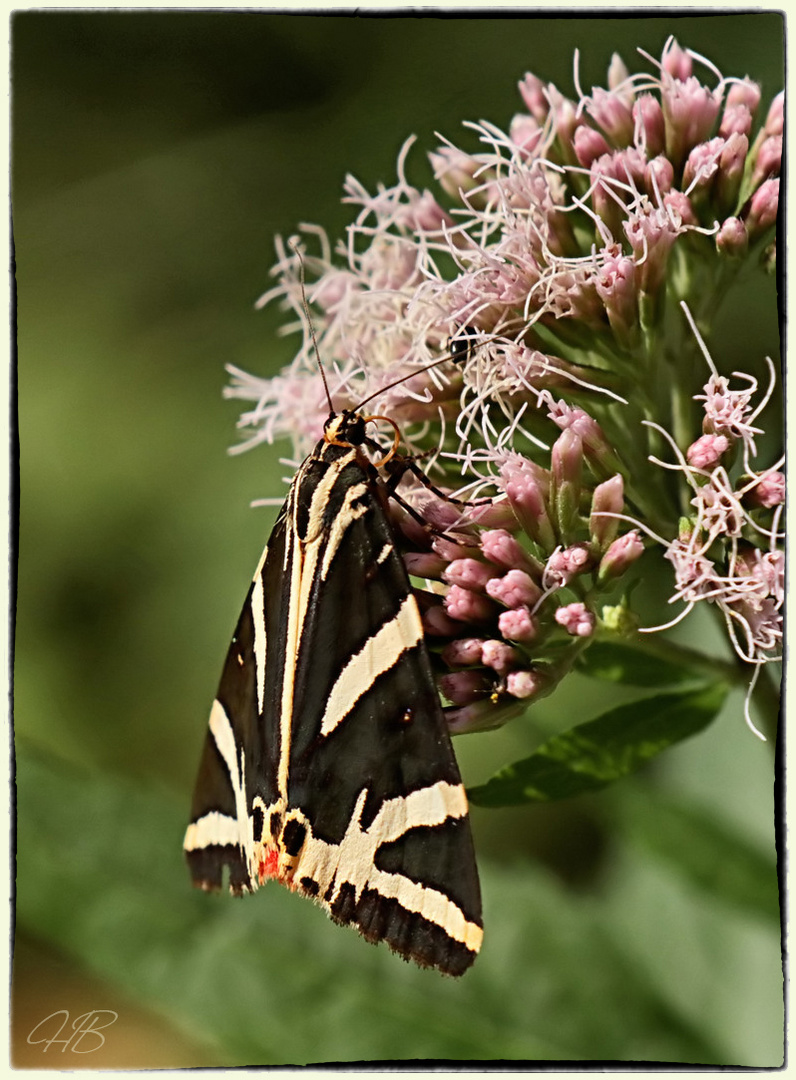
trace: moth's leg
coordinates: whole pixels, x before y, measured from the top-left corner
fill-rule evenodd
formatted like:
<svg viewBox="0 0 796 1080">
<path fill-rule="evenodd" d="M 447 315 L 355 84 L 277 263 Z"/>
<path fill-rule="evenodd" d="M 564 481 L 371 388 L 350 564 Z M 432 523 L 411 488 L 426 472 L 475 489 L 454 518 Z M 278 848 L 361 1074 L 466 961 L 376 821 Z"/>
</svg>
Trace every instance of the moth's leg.
<svg viewBox="0 0 796 1080">
<path fill-rule="evenodd" d="M 420 467 L 417 462 L 431 455 L 434 451 L 430 449 L 417 454 L 396 456 L 383 467 L 390 477 L 386 484 L 391 495 L 396 498 L 395 489 L 406 471 L 411 472 L 425 487 L 442 500 L 458 506 L 476 506 L 487 505 L 492 501 L 488 499 L 472 501 L 458 499 L 443 491 L 434 484 L 428 476 Z M 383 454 L 383 448 L 373 439 L 366 437 L 364 442 L 372 449 Z"/>
<path fill-rule="evenodd" d="M 446 493 L 434 485 L 425 472 L 415 463 L 433 451 L 430 451 L 422 454 L 409 456 L 401 459 L 405 469 L 409 471 L 430 491 L 443 500 L 459 506 L 476 506 L 487 505 L 491 503 L 491 499 L 474 500 L 461 500 Z"/>
<path fill-rule="evenodd" d="M 428 533 L 461 546 L 478 546 L 478 541 L 474 538 L 461 533 L 451 534 L 431 524 L 412 506 L 398 494 L 396 489 L 403 475 L 404 469 L 395 469 L 387 479 L 381 481 L 387 500 L 392 499 L 397 503 Z"/>
</svg>

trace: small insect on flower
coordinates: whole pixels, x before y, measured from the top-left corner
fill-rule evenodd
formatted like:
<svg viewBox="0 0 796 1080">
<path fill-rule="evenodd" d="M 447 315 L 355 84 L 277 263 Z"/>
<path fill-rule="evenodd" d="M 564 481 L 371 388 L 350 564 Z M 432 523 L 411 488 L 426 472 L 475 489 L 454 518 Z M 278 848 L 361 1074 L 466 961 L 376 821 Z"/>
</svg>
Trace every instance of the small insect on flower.
<svg viewBox="0 0 796 1080">
<path fill-rule="evenodd" d="M 474 326 L 464 326 L 454 335 L 448 339 L 448 348 L 452 361 L 457 364 L 463 364 L 473 355 L 478 344 L 479 332 Z"/>
</svg>

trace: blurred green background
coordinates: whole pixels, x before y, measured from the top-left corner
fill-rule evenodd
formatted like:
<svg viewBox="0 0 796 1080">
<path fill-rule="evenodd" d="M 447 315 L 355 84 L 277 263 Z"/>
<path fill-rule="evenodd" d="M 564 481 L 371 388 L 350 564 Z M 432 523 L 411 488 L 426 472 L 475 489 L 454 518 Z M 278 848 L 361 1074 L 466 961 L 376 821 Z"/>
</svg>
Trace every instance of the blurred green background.
<svg viewBox="0 0 796 1080">
<path fill-rule="evenodd" d="M 17 290 L 20 500 L 14 691 L 18 814 L 16 954 L 13 973 L 15 1062 L 36 1067 L 225 1065 L 417 1059 L 662 1061 L 775 1066 L 783 1056 L 782 980 L 775 861 L 773 753 L 745 730 L 738 694 L 707 733 L 669 752 L 650 774 L 591 798 L 520 810 L 473 810 L 487 926 L 485 950 L 460 983 L 412 968 L 329 923 L 318 909 L 277 888 L 239 902 L 192 892 L 179 849 L 206 719 L 230 633 L 275 511 L 249 508 L 249 500 L 283 492 L 279 450 L 264 448 L 229 459 L 237 407 L 221 401 L 225 362 L 268 375 L 290 359 L 294 342 L 278 338 L 279 312 L 251 307 L 268 285 L 274 237 L 310 220 L 341 236 L 351 212 L 338 201 L 347 171 L 369 185 L 394 182 L 396 153 L 409 133 L 420 136 L 408 172 L 420 187 L 431 181 L 423 154 L 437 146 L 434 130 L 458 141 L 463 120 L 487 119 L 504 128 L 522 107 L 515 83 L 529 69 L 571 95 L 572 50 L 580 48 L 582 86 L 601 85 L 614 50 L 638 71 L 637 45 L 657 57 L 669 33 L 734 76 L 749 75 L 763 85 L 762 114 L 783 83 L 783 21 L 775 14 L 648 18 L 377 18 L 259 13 L 27 12 L 12 15 L 12 201 Z M 593 686 L 575 675 L 557 694 L 500 732 L 461 738 L 455 744 L 467 784 L 482 783 L 499 766 L 531 752 L 541 737 L 601 711 Z M 89 1058 L 25 1043 L 29 1029 L 56 1009 L 118 1011 L 103 1048 Z M 778 352 L 774 282 L 724 313 L 713 344 L 730 343 L 738 358 Z"/>
</svg>

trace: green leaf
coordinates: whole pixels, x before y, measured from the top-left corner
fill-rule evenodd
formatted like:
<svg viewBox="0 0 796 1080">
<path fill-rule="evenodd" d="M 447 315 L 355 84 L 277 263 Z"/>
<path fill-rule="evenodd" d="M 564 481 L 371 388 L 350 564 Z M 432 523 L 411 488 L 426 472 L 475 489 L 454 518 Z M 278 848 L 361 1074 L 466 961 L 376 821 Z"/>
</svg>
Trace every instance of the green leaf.
<svg viewBox="0 0 796 1080">
<path fill-rule="evenodd" d="M 616 707 L 596 719 L 577 726 L 546 741 L 532 755 L 501 770 L 486 783 L 467 791 L 471 801 L 479 805 L 496 807 L 566 798 L 599 789 L 635 771 L 665 749 L 705 728 L 720 711 L 728 689 L 719 683 L 695 691 L 645 698 Z"/>
<path fill-rule="evenodd" d="M 617 683 L 647 687 L 668 687 L 700 677 L 695 671 L 683 665 L 672 663 L 620 642 L 596 641 L 579 655 L 575 669 L 587 676 Z"/>
<path fill-rule="evenodd" d="M 663 996 L 645 964 L 637 964 L 619 927 L 613 927 L 611 906 L 594 897 L 573 895 L 537 868 L 481 866 L 488 924 L 483 952 L 471 971 L 459 981 L 420 970 L 331 923 L 320 909 L 276 885 L 243 900 L 192 891 L 180 849 L 186 809 L 161 793 L 115 776 L 67 769 L 60 762 L 20 752 L 17 758 L 18 820 L 17 923 L 22 930 L 58 948 L 193 1036 L 214 1044 L 226 1065 L 290 1065 L 325 1062 L 421 1059 L 516 1060 L 632 1060 L 642 1053 L 651 1061 L 731 1063 L 729 1050 L 705 1032 L 674 995 Z"/>
<path fill-rule="evenodd" d="M 718 819 L 708 808 L 676 802 L 659 793 L 646 789 L 642 792 L 629 790 L 622 793 L 617 823 L 631 838 L 672 867 L 687 881 L 721 901 L 779 925 L 780 915 L 776 863 L 724 821 Z"/>
</svg>

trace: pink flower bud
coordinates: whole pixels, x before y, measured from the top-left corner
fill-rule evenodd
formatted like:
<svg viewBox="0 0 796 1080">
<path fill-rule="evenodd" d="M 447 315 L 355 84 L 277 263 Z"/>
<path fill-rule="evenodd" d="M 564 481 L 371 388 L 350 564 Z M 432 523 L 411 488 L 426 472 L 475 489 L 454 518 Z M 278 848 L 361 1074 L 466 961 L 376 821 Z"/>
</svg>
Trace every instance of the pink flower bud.
<svg viewBox="0 0 796 1080">
<path fill-rule="evenodd" d="M 487 640 L 484 644 L 482 651 L 482 660 L 484 665 L 502 675 L 517 665 L 520 655 L 517 650 L 505 642 L 496 640 Z"/>
<path fill-rule="evenodd" d="M 442 604 L 435 604 L 422 612 L 421 619 L 424 631 L 429 637 L 453 637 L 460 633 L 461 625 L 449 617 Z"/>
<path fill-rule="evenodd" d="M 563 538 L 568 538 L 577 522 L 582 480 L 583 456 L 583 444 L 573 427 L 564 429 L 552 448 L 552 469 L 554 484 L 554 506 L 559 535 Z"/>
<path fill-rule="evenodd" d="M 592 188 L 592 201 L 594 210 L 612 237 L 618 237 L 623 215 L 622 204 L 616 199 L 616 188 L 618 184 L 627 184 L 623 169 L 621 175 L 614 155 L 609 153 L 593 159 L 589 173 L 589 181 Z"/>
<path fill-rule="evenodd" d="M 640 290 L 653 295 L 663 283 L 670 250 L 677 236 L 677 226 L 665 209 L 642 205 L 637 212 L 629 214 L 623 225 L 624 230 L 637 261 L 637 272 Z M 675 192 L 669 192 L 664 198 L 664 205 L 668 204 Z"/>
<path fill-rule="evenodd" d="M 513 534 L 504 529 L 497 529 L 484 532 L 481 536 L 481 548 L 484 555 L 490 562 L 504 569 L 520 568 L 530 573 L 533 569 L 533 563 L 522 546 Z"/>
<path fill-rule="evenodd" d="M 636 530 L 632 531 L 616 539 L 611 545 L 601 560 L 598 573 L 598 579 L 601 583 L 608 579 L 621 576 L 643 553 L 644 548 Z"/>
<path fill-rule="evenodd" d="M 743 223 L 736 217 L 728 217 L 722 224 L 716 237 L 717 250 L 722 254 L 731 257 L 742 257 L 748 249 L 748 236 Z"/>
<path fill-rule="evenodd" d="M 582 441 L 583 451 L 592 466 L 599 466 L 611 475 L 617 471 L 618 461 L 598 422 L 582 409 L 570 406 L 564 401 L 554 401 L 550 399 L 548 403 L 548 416 L 562 430 L 571 429 Z"/>
<path fill-rule="evenodd" d="M 468 670 L 445 674 L 439 678 L 439 687 L 446 699 L 455 705 L 466 705 L 491 693 L 493 687 L 492 678 L 481 668 L 480 670 Z"/>
<path fill-rule="evenodd" d="M 727 107 L 743 106 L 749 110 L 750 114 L 754 114 L 759 106 L 761 95 L 760 85 L 746 77 L 741 81 L 732 83 L 729 88 L 726 100 Z"/>
<path fill-rule="evenodd" d="M 633 96 L 632 86 L 622 86 L 629 77 L 629 72 L 619 53 L 613 52 L 607 75 L 607 81 L 610 90 L 615 91 L 619 88 L 622 88 L 625 95 L 625 100 L 632 102 Z"/>
<path fill-rule="evenodd" d="M 598 295 L 603 302 L 612 330 L 623 340 L 628 341 L 638 324 L 638 293 L 636 283 L 636 268 L 634 260 L 619 253 L 616 257 L 608 256 L 600 268 L 595 287 Z"/>
<path fill-rule="evenodd" d="M 640 125 L 643 133 L 643 145 L 645 145 L 647 157 L 651 158 L 661 154 L 665 148 L 665 129 L 663 112 L 659 101 L 649 93 L 643 93 L 638 97 L 633 106 L 632 113 L 636 125 Z"/>
<path fill-rule="evenodd" d="M 645 188 L 650 196 L 655 197 L 657 193 L 664 195 L 672 189 L 674 182 L 674 170 L 670 161 L 664 155 L 659 155 L 648 162 L 646 167 L 644 179 Z"/>
<path fill-rule="evenodd" d="M 751 131 L 753 120 L 752 113 L 746 105 L 740 104 L 726 106 L 720 125 L 719 135 L 725 138 L 734 133 L 748 137 Z"/>
<path fill-rule="evenodd" d="M 746 135 L 734 133 L 727 138 L 719 160 L 719 170 L 714 189 L 716 200 L 721 210 L 727 212 L 735 209 L 744 173 L 748 148 L 748 139 Z"/>
<path fill-rule="evenodd" d="M 417 577 L 430 578 L 440 580 L 447 562 L 433 553 L 423 552 L 408 552 L 403 557 L 408 573 Z"/>
<path fill-rule="evenodd" d="M 596 622 L 595 616 L 580 601 L 557 609 L 555 613 L 555 620 L 560 625 L 572 636 L 585 637 L 589 636 L 593 633 Z"/>
<path fill-rule="evenodd" d="M 764 232 L 775 224 L 777 216 L 780 180 L 778 178 L 765 180 L 753 195 L 749 211 L 745 223 L 750 239 L 755 239 Z"/>
<path fill-rule="evenodd" d="M 512 641 L 529 642 L 536 638 L 539 629 L 537 622 L 526 607 L 521 607 L 505 611 L 499 616 L 498 624 L 501 635 L 507 640 Z"/>
<path fill-rule="evenodd" d="M 523 670 L 509 673 L 506 680 L 506 688 L 508 693 L 518 699 L 525 700 L 539 693 L 546 686 L 547 682 L 539 673 L 529 670 Z"/>
<path fill-rule="evenodd" d="M 524 705 L 514 698 L 503 698 L 497 703 L 490 698 L 478 700 L 459 708 L 445 710 L 445 720 L 451 734 L 458 734 L 490 730 L 501 726 L 524 711 Z"/>
<path fill-rule="evenodd" d="M 617 474 L 596 487 L 593 494 L 590 521 L 590 533 L 593 544 L 601 550 L 605 550 L 615 538 L 619 527 L 619 521 L 616 517 L 608 516 L 622 513 L 624 506 L 624 486 L 621 474 Z"/>
<path fill-rule="evenodd" d="M 443 580 L 452 585 L 456 585 L 466 589 L 479 591 L 483 590 L 490 578 L 496 574 L 495 570 L 474 558 L 460 558 L 451 562 L 443 574 Z"/>
<path fill-rule="evenodd" d="M 592 95 L 587 107 L 588 112 L 605 132 L 616 146 L 621 147 L 627 146 L 632 142 L 633 134 L 633 119 L 631 109 L 627 103 L 620 94 L 600 88 L 592 88 Z"/>
<path fill-rule="evenodd" d="M 782 146 L 782 135 L 768 136 L 760 145 L 754 167 L 751 186 L 756 187 L 764 180 L 770 177 L 779 176 L 781 168 Z"/>
<path fill-rule="evenodd" d="M 769 473 L 761 477 L 757 484 L 747 492 L 744 501 L 750 506 L 770 509 L 785 502 L 785 475 L 779 471 Z"/>
<path fill-rule="evenodd" d="M 682 224 L 694 226 L 698 224 L 698 220 L 688 197 L 683 193 L 677 190 L 672 190 L 664 195 L 664 204 L 667 210 L 674 215 Z"/>
<path fill-rule="evenodd" d="M 469 521 L 483 527 L 499 529 L 509 529 L 518 527 L 517 520 L 507 499 L 496 499 L 481 505 L 471 505 L 466 508 L 467 517 Z"/>
<path fill-rule="evenodd" d="M 698 439 L 688 448 L 686 456 L 688 463 L 694 468 L 711 470 L 719 463 L 722 456 L 730 447 L 730 441 L 723 435 L 705 434 Z"/>
<path fill-rule="evenodd" d="M 544 124 L 550 107 L 542 81 L 529 72 L 518 84 L 519 91 L 530 114 L 540 124 Z"/>
<path fill-rule="evenodd" d="M 455 561 L 453 560 L 468 558 L 472 557 L 474 549 L 471 547 L 456 543 L 442 536 L 435 536 L 432 541 L 432 545 L 433 551 L 448 563 Z"/>
<path fill-rule="evenodd" d="M 765 123 L 764 128 L 766 135 L 782 135 L 784 130 L 784 90 L 778 93 L 773 100 L 769 109 Z"/>
<path fill-rule="evenodd" d="M 588 168 L 596 158 L 610 153 L 610 148 L 604 137 L 594 129 L 586 125 L 582 125 L 576 129 L 574 136 L 574 148 L 578 162 L 584 167 Z"/>
<path fill-rule="evenodd" d="M 695 190 L 708 188 L 710 181 L 718 169 L 718 161 L 725 144 L 725 139 L 716 138 L 694 147 L 689 154 L 683 172 L 683 187 L 693 200 Z"/>
<path fill-rule="evenodd" d="M 442 649 L 441 654 L 443 660 L 449 667 L 466 667 L 481 663 L 482 649 L 485 640 L 481 638 L 457 638 Z"/>
<path fill-rule="evenodd" d="M 592 561 L 586 545 L 578 544 L 571 547 L 553 552 L 546 565 L 544 575 L 545 584 L 551 582 L 561 585 L 566 585 L 575 577 L 589 569 Z"/>
<path fill-rule="evenodd" d="M 539 587 L 527 573 L 519 569 L 511 569 L 502 577 L 495 577 L 486 583 L 486 593 L 493 599 L 507 607 L 516 608 L 526 605 L 534 605 L 543 594 Z"/>
<path fill-rule="evenodd" d="M 434 172 L 434 177 L 451 197 L 458 198 L 460 190 L 467 192 L 478 185 L 473 176 L 479 167 L 479 163 L 463 152 L 451 147 L 444 146 L 438 148 L 437 152 L 430 152 L 428 156 Z"/>
<path fill-rule="evenodd" d="M 561 94 L 551 83 L 547 89 L 553 114 L 554 128 L 556 135 L 556 146 L 565 164 L 576 164 L 573 144 L 575 128 L 580 124 L 575 105 Z"/>
<path fill-rule="evenodd" d="M 450 589 L 444 601 L 445 608 L 449 616 L 453 619 L 466 622 L 482 622 L 487 620 L 496 613 L 492 601 L 482 595 L 454 584 Z"/>
<path fill-rule="evenodd" d="M 541 141 L 544 130 L 533 117 L 522 114 L 514 115 L 510 125 L 509 132 L 512 143 L 529 153 L 533 153 Z"/>
<path fill-rule="evenodd" d="M 417 196 L 406 209 L 403 225 L 415 231 L 434 232 L 442 232 L 444 228 L 450 229 L 454 225 L 454 221 L 450 216 L 439 204 L 431 192 L 427 190 Z"/>
<path fill-rule="evenodd" d="M 455 503 L 435 496 L 426 497 L 422 505 L 421 514 L 424 520 L 434 528 L 443 531 L 454 528 L 460 522 L 462 515 L 461 510 Z"/>
<path fill-rule="evenodd" d="M 719 100 L 693 76 L 684 80 L 676 79 L 662 84 L 662 103 L 666 126 L 666 151 L 676 170 L 692 148 L 706 141 L 714 127 L 718 115 Z"/>
<path fill-rule="evenodd" d="M 560 489 L 565 483 L 576 485 L 579 491 L 582 476 L 583 456 L 583 442 L 576 430 L 576 422 L 570 426 L 565 427 L 553 446 L 551 454 L 551 469 L 556 489 Z"/>
<path fill-rule="evenodd" d="M 692 73 L 692 61 L 690 56 L 682 50 L 677 41 L 673 39 L 666 46 L 661 58 L 662 70 L 675 79 L 685 81 Z"/>
<path fill-rule="evenodd" d="M 524 530 L 529 536 L 543 547 L 554 547 L 556 542 L 555 534 L 549 516 L 545 496 L 535 475 L 512 460 L 501 466 L 501 479 L 513 511 Z"/>
</svg>

